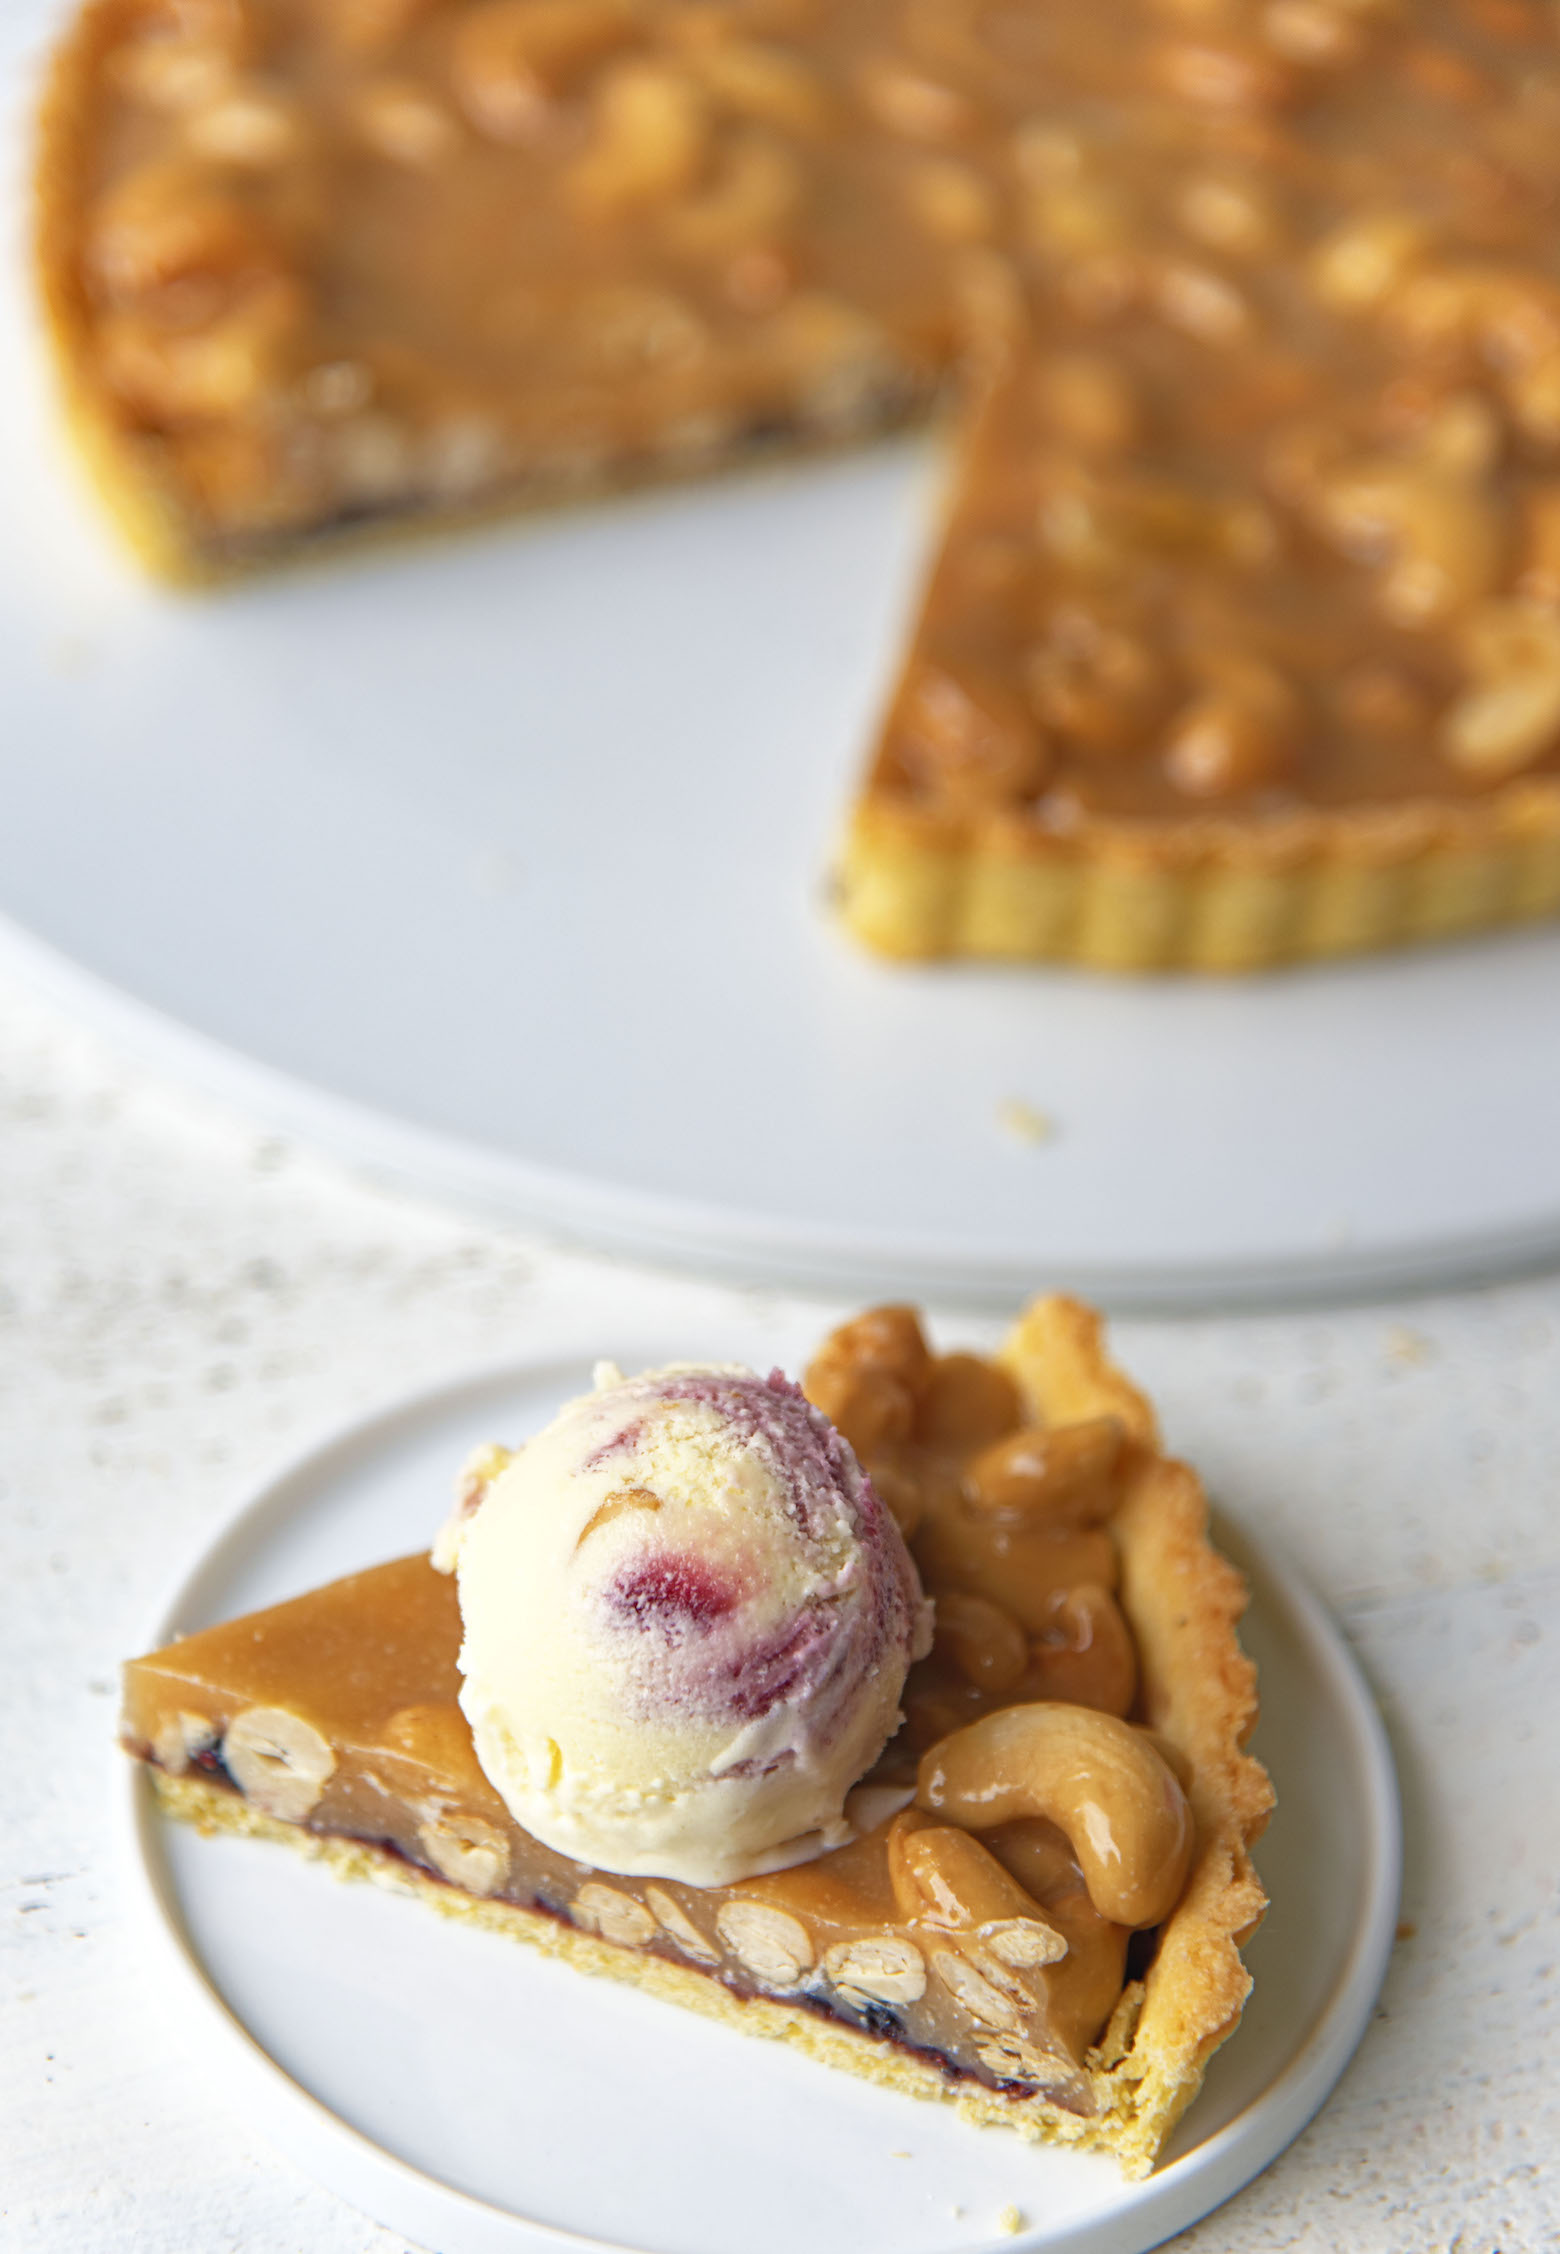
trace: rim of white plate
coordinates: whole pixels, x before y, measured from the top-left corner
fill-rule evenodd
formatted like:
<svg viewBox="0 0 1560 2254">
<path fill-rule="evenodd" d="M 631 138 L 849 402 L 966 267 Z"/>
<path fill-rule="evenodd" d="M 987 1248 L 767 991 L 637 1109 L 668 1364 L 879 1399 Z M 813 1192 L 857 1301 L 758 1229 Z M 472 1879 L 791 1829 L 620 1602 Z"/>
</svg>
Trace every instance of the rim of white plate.
<svg viewBox="0 0 1560 2254">
<path fill-rule="evenodd" d="M 1009 1306 L 1028 1289 L 1036 1263 L 1027 1248 L 1008 1261 L 970 1253 L 937 1237 L 864 1235 L 847 1241 L 833 1229 L 591 1179 L 381 1112 L 259 1060 L 137 998 L 0 913 L 0 967 L 77 1017 L 131 1058 L 225 1108 L 313 1145 L 349 1167 L 391 1188 L 606 1252 L 683 1267 L 745 1283 L 873 1296 L 904 1295 L 978 1307 Z M 1212 1259 L 1194 1268 L 1062 1260 L 1054 1265 L 1053 1287 L 1080 1291 L 1114 1310 L 1156 1312 L 1313 1304 L 1485 1281 L 1552 1264 L 1560 1249 L 1560 1210 L 1511 1227 L 1359 1250 L 1339 1242 L 1312 1256 Z"/>
</svg>

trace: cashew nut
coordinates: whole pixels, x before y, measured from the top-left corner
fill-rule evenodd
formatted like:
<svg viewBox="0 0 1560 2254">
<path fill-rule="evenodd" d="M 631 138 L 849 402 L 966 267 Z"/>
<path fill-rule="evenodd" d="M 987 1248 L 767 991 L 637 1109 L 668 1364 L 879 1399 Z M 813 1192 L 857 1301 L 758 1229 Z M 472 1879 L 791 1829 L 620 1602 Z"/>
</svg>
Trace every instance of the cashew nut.
<svg viewBox="0 0 1560 2254">
<path fill-rule="evenodd" d="M 931 1358 L 916 1310 L 907 1304 L 894 1303 L 875 1307 L 835 1329 L 826 1339 L 807 1375 L 810 1387 L 813 1372 L 838 1363 L 850 1367 L 881 1369 L 898 1377 L 916 1391 L 929 1372 Z"/>
<path fill-rule="evenodd" d="M 1048 763 L 1042 732 L 1022 698 L 991 669 L 968 665 L 955 670 L 922 662 L 912 669 L 901 695 L 898 720 L 905 758 L 945 799 L 967 805 L 1011 804 L 1033 796 L 1045 779 Z M 937 1446 L 962 1447 L 994 1440 L 1015 1427 L 1021 1414 L 1017 1393 L 1006 1373 L 977 1357 L 956 1353 L 936 1358 L 922 1388 L 917 1417 L 918 1436 Z"/>
<path fill-rule="evenodd" d="M 964 1504 L 929 1518 L 916 1535 L 916 1559 L 927 1582 L 938 1589 L 956 1588 L 987 1599 L 1013 1616 L 1031 1637 L 1043 1636 L 1053 1625 L 1056 1592 L 1088 1583 L 1113 1591 L 1119 1581 L 1119 1564 L 1112 1535 L 1103 1527 L 1071 1531 L 1010 1521 L 995 1512 L 978 1512 Z"/>
<path fill-rule="evenodd" d="M 303 128 L 297 105 L 276 94 L 260 90 L 239 89 L 193 111 L 187 126 L 188 143 L 202 156 L 240 168 L 267 169 L 296 157 L 303 143 Z"/>
<path fill-rule="evenodd" d="M 786 132 L 811 137 L 827 129 L 833 104 L 821 81 L 799 57 L 785 49 L 735 41 L 714 42 L 690 54 L 691 64 L 710 93 L 728 110 Z"/>
<path fill-rule="evenodd" d="M 1143 408 L 1133 376 L 1116 362 L 1101 353 L 1071 352 L 1054 356 L 1039 369 L 1034 386 L 1035 400 L 1049 427 L 1063 439 L 1090 456 L 1110 459 L 1127 453 L 1141 436 L 1144 422 Z"/>
<path fill-rule="evenodd" d="M 1023 1676 L 1029 1660 L 1028 1641 L 1012 1615 L 986 1598 L 955 1590 L 947 1592 L 937 1602 L 935 1646 L 951 1660 L 964 1678 L 978 1688 L 998 1697 L 1014 1689 Z"/>
<path fill-rule="evenodd" d="M 1257 659 L 1222 664 L 1205 690 L 1190 701 L 1173 722 L 1165 751 L 1165 764 L 1173 782 L 1189 796 L 1219 799 L 1275 780 L 1284 772 L 1302 727 L 1300 703 L 1292 686 L 1277 669 Z M 1399 563 L 1399 576 L 1408 567 Z"/>
<path fill-rule="evenodd" d="M 830 1334 L 806 1371 L 804 1387 L 809 1399 L 831 1420 L 863 1458 L 883 1445 L 909 1438 L 913 1422 L 915 1397 L 930 1369 L 930 1355 L 914 1309 L 898 1304 L 872 1309 Z"/>
<path fill-rule="evenodd" d="M 969 130 L 977 114 L 967 97 L 943 82 L 887 58 L 870 60 L 862 70 L 859 83 L 862 100 L 876 121 L 889 131 L 913 141 L 938 143 L 956 139 Z"/>
<path fill-rule="evenodd" d="M 1078 1860 L 1090 1898 L 1104 1917 L 1133 1928 L 1157 1924 L 1169 1914 L 1185 1884 L 1194 1842 L 1193 1820 L 1181 1787 L 1146 1735 L 1113 1716 L 1082 1707 L 1045 1703 L 1000 1709 L 946 1738 L 923 1758 L 918 1775 L 918 1804 L 948 1822 L 976 1831 L 1023 1817 L 1044 1816 L 1064 1832 Z"/>
<path fill-rule="evenodd" d="M 1325 238 L 1310 259 L 1310 278 L 1318 297 L 1331 309 L 1345 313 L 1378 307 L 1428 248 L 1430 236 L 1424 221 L 1414 214 L 1386 211 L 1354 216 Z"/>
<path fill-rule="evenodd" d="M 153 420 L 170 425 L 216 420 L 244 412 L 274 383 L 303 324 L 308 307 L 301 286 L 290 276 L 260 271 L 202 325 L 180 330 L 137 310 L 108 313 L 100 324 L 100 351 L 105 378 L 118 397 Z"/>
<path fill-rule="evenodd" d="M 1113 1482 L 1124 1432 L 1117 1417 L 1103 1416 L 1065 1425 L 1025 1427 L 981 1452 L 969 1463 L 964 1476 L 964 1497 L 976 1511 L 1045 1522 L 1055 1529 L 1075 1530 L 1100 1526 L 1110 1515 L 1116 1500 Z"/>
<path fill-rule="evenodd" d="M 1131 753 L 1148 740 L 1173 688 L 1169 667 L 1150 643 L 1084 604 L 1058 604 L 1047 621 L 1045 635 L 1029 656 L 1028 689 L 1037 713 L 1064 737 L 1082 744 L 1092 753 Z M 1066 427 L 1062 434 L 1070 445 L 1093 452 L 1074 427 Z"/>
<path fill-rule="evenodd" d="M 677 248 L 694 256 L 728 253 L 778 232 L 792 216 L 802 194 L 803 177 L 795 158 L 779 141 L 759 130 L 735 136 L 710 188 L 702 194 L 673 206 L 667 216 L 666 233 Z"/>
<path fill-rule="evenodd" d="M 458 21 L 452 55 L 452 73 L 456 94 L 475 126 L 498 141 L 516 142 L 536 136 L 551 105 L 574 92 L 598 65 L 628 41 L 634 30 L 633 11 L 618 0 L 487 0 Z"/>
<path fill-rule="evenodd" d="M 969 669 L 958 677 L 923 667 L 920 718 L 928 733 L 940 727 L 942 752 L 965 770 L 977 796 L 1011 798 L 1035 791 L 1046 778 L 1046 746 L 1019 696 L 1004 696 L 1002 682 Z M 1023 1417 L 1023 1400 L 1006 1369 L 980 1355 L 937 1355 L 915 1406 L 915 1437 L 934 1447 L 986 1447 L 1014 1429 Z"/>
<path fill-rule="evenodd" d="M 87 221 L 86 258 L 93 281 L 113 303 L 130 305 L 175 283 L 226 282 L 274 259 L 274 248 L 255 212 L 213 184 L 207 169 L 177 158 L 144 165 L 121 178 L 98 202 Z"/>
<path fill-rule="evenodd" d="M 1480 606 L 1469 616 L 1462 639 L 1464 659 L 1473 680 L 1447 712 L 1441 731 L 1441 749 L 1449 762 L 1478 781 L 1499 781 L 1522 770 L 1546 753 L 1560 736 L 1560 622 L 1546 604 L 1529 601 L 1496 601 Z"/>
<path fill-rule="evenodd" d="M 1083 1583 L 1052 1592 L 1048 1619 L 1030 1644 L 1026 1692 L 1029 1699 L 1059 1701 L 1124 1716 L 1131 1707 L 1137 1684 L 1137 1658 L 1132 1635 L 1111 1593 L 1101 1586 Z"/>
<path fill-rule="evenodd" d="M 706 96 L 687 74 L 653 60 L 620 62 L 602 76 L 595 93 L 589 141 L 568 175 L 571 194 L 580 206 L 597 215 L 613 215 L 687 193 L 706 162 L 711 124 Z"/>
<path fill-rule="evenodd" d="M 463 131 L 450 109 L 410 79 L 383 76 L 368 83 L 357 94 L 350 112 L 354 128 L 368 148 L 389 162 L 433 173 L 460 149 Z"/>
<path fill-rule="evenodd" d="M 1340 475 L 1324 490 L 1320 511 L 1321 528 L 1348 553 L 1385 566 L 1379 584 L 1380 605 L 1394 622 L 1411 628 L 1433 625 L 1489 593 L 1500 579 L 1506 556 L 1506 526 L 1495 495 L 1483 480 L 1449 472 L 1433 462 L 1383 461 Z"/>
</svg>

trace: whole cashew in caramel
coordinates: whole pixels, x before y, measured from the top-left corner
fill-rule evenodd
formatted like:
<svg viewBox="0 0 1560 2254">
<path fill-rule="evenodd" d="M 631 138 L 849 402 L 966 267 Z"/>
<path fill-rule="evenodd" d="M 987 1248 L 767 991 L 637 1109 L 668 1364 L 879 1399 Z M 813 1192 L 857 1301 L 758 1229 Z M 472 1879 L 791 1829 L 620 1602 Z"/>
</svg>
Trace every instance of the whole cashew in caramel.
<svg viewBox="0 0 1560 2254">
<path fill-rule="evenodd" d="M 1064 1832 L 1077 1858 L 1090 1898 L 1103 1917 L 1136 1929 L 1159 1923 L 1169 1914 L 1184 1887 L 1194 1844 L 1194 1823 L 1182 1788 L 1147 1735 L 1111 1715 L 1078 1706 L 1047 1702 L 999 1709 L 940 1741 L 922 1760 L 918 1774 L 917 1805 L 964 1829 L 979 1831 L 1023 1817 L 1045 1817 Z"/>
</svg>

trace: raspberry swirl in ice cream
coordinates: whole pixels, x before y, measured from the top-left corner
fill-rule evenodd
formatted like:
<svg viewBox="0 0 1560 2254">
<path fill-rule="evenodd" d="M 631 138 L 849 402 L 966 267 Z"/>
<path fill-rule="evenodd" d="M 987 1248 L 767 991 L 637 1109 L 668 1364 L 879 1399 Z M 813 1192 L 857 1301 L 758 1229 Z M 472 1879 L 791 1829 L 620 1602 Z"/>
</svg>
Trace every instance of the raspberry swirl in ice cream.
<svg viewBox="0 0 1560 2254">
<path fill-rule="evenodd" d="M 844 1439 L 778 1370 L 766 1378 L 742 1367 L 675 1365 L 628 1380 L 604 1364 L 593 1393 L 576 1400 L 493 1476 L 474 1480 L 434 1559 L 457 1574 L 464 1631 L 461 1698 L 482 1767 L 519 1823 L 551 1848 L 604 1869 L 713 1886 L 804 1860 L 851 1837 L 844 1799 L 894 1731 L 906 1669 L 929 1643 L 929 1611 L 900 1533 Z"/>
</svg>

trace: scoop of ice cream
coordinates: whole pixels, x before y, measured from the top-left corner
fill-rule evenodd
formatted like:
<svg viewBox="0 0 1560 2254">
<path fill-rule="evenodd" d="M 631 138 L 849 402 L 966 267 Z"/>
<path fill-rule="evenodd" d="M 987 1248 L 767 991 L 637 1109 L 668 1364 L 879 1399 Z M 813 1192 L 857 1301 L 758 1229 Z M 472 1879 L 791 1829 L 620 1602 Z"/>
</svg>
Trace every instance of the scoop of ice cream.
<svg viewBox="0 0 1560 2254">
<path fill-rule="evenodd" d="M 463 1626 L 461 1699 L 483 1768 L 519 1824 L 559 1852 L 608 1870 L 714 1885 L 789 1865 L 850 1838 L 843 1801 L 897 1726 L 904 1674 L 929 1641 L 929 1612 L 900 1534 L 844 1439 L 782 1374 L 706 1365 L 674 1366 L 625 1380 L 607 1364 L 593 1393 L 572 1402 L 494 1476 L 473 1481 L 434 1558 L 457 1573 Z"/>
</svg>

